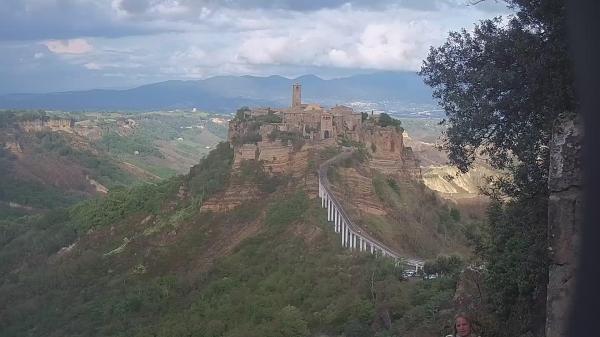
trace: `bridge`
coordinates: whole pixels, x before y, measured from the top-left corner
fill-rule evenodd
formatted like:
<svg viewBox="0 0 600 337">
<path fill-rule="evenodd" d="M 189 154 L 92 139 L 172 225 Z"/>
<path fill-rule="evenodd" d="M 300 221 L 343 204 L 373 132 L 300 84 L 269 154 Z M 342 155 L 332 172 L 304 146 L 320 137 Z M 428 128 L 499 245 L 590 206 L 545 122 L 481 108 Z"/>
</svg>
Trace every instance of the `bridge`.
<svg viewBox="0 0 600 337">
<path fill-rule="evenodd" d="M 346 150 L 321 164 L 318 171 L 319 191 L 319 196 L 321 199 L 321 206 L 327 209 L 327 220 L 332 223 L 335 233 L 340 234 L 341 242 L 342 246 L 354 250 L 392 258 L 399 264 L 403 264 L 411 268 L 407 271 L 409 275 L 422 270 L 425 261 L 419 259 L 403 256 L 390 247 L 375 239 L 359 226 L 352 221 L 331 190 L 327 174 L 328 168 L 335 162 L 349 157 L 353 151 Z"/>
</svg>

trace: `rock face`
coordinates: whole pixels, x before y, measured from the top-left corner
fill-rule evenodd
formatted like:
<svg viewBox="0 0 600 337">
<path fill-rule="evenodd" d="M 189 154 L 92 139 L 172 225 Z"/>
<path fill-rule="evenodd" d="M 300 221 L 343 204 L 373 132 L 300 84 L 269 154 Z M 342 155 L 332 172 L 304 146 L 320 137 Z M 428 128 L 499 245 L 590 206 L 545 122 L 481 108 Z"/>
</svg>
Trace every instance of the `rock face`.
<svg viewBox="0 0 600 337">
<path fill-rule="evenodd" d="M 347 190 L 338 187 L 334 187 L 334 191 L 338 196 L 338 200 L 352 200 L 352 205 L 343 205 L 347 208 L 354 208 L 366 213 L 374 215 L 382 216 L 387 214 L 384 206 L 379 199 L 373 189 L 372 177 L 367 177 L 361 174 L 354 168 L 340 168 L 339 172 L 343 180 L 346 184 Z M 349 196 L 351 194 L 351 199 Z"/>
<path fill-rule="evenodd" d="M 45 118 L 43 119 L 38 119 L 19 122 L 20 128 L 26 132 L 35 132 L 47 130 L 56 131 L 62 131 L 71 132 L 75 124 L 73 119 L 53 119 Z"/>
<path fill-rule="evenodd" d="M 370 152 L 372 157 L 370 163 L 370 167 L 375 170 L 382 173 L 393 177 L 399 180 L 421 180 L 421 172 L 419 163 L 411 148 L 404 146 L 403 135 L 401 130 L 393 127 L 385 127 L 374 126 L 363 129 L 360 134 L 360 138 Z"/>
<path fill-rule="evenodd" d="M 260 193 L 255 185 L 251 183 L 243 183 L 231 183 L 226 190 L 215 195 L 204 202 L 201 208 L 201 212 L 211 211 L 212 212 L 225 212 L 235 208 L 247 201 L 256 199 L 260 197 Z"/>
<path fill-rule="evenodd" d="M 23 154 L 23 150 L 20 143 L 19 142 L 18 137 L 13 133 L 6 133 L 5 137 L 1 137 L 0 140 L 0 144 L 4 143 L 4 148 L 8 151 L 12 153 L 13 155 L 20 156 Z"/>
<path fill-rule="evenodd" d="M 567 336 L 567 327 L 571 301 L 574 295 L 575 287 L 575 275 L 580 249 L 580 230 L 583 219 L 583 187 L 582 158 L 583 130 L 581 116 L 572 114 L 562 114 L 556 121 L 550 146 L 550 164 L 548 184 L 549 189 L 548 224 L 548 239 L 550 264 L 549 269 L 549 278 L 547 290 L 546 337 L 552 337 Z"/>
<path fill-rule="evenodd" d="M 263 162 L 266 168 L 272 173 L 285 173 L 289 171 L 291 162 L 292 148 L 291 144 L 286 145 L 282 144 L 280 140 L 278 140 L 271 142 L 259 142 L 258 145 L 259 151 L 258 160 Z"/>
</svg>

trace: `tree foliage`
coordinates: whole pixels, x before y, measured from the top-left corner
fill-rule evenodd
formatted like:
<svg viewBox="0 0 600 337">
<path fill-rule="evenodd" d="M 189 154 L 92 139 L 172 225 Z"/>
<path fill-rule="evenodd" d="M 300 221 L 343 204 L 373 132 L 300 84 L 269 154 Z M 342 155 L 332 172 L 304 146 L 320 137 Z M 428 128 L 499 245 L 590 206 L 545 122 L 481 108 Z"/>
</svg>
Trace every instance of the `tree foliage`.
<svg viewBox="0 0 600 337">
<path fill-rule="evenodd" d="M 453 255 L 447 256 L 441 255 L 434 260 L 430 260 L 426 261 L 423 267 L 423 271 L 425 275 L 435 276 L 447 275 L 455 277 L 458 275 L 464 266 L 464 262 L 461 257 L 457 255 Z"/>
<path fill-rule="evenodd" d="M 229 143 L 225 142 L 220 142 L 217 147 L 208 154 L 206 158 L 202 159 L 199 164 L 192 167 L 188 176 L 188 184 L 192 193 L 203 198 L 208 196 L 225 188 L 229 178 L 231 166 L 233 162 L 233 151 L 230 147 Z"/>
<path fill-rule="evenodd" d="M 518 335 L 528 332 L 536 335 L 542 331 L 545 311 L 547 216 L 547 178 L 549 163 L 549 145 L 553 123 L 560 112 L 575 111 L 577 103 L 573 88 L 573 76 L 569 59 L 565 25 L 565 6 L 562 0 L 541 1 L 511 0 L 507 2 L 517 10 L 517 15 L 505 20 L 499 18 L 481 21 L 471 33 L 466 30 L 451 33 L 446 43 L 431 50 L 420 72 L 427 84 L 433 87 L 435 96 L 446 113 L 447 119 L 442 122 L 448 126 L 444 147 L 448 152 L 450 161 L 462 171 L 467 171 L 477 156 L 482 155 L 488 158 L 493 166 L 511 172 L 511 178 L 498 180 L 490 193 L 495 201 L 490 208 L 487 239 L 479 250 L 487 266 L 487 280 L 500 322 L 498 335 Z"/>
<path fill-rule="evenodd" d="M 381 113 L 378 118 L 377 121 L 377 125 L 384 127 L 391 126 L 395 127 L 398 130 L 402 129 L 401 128 L 401 121 L 392 117 L 385 113 Z"/>
<path fill-rule="evenodd" d="M 500 19 L 486 20 L 475 26 L 473 33 L 465 31 L 451 33 L 446 44 L 437 48 L 432 48 L 420 72 L 426 83 L 433 87 L 434 94 L 446 112 L 448 128 L 445 146 L 449 153 L 450 160 L 465 172 L 475 158 L 478 150 L 489 156 L 496 167 L 503 168 L 511 165 L 513 155 L 529 169 L 544 170 L 547 166 L 547 149 L 552 123 L 560 112 L 574 110 L 575 105 L 571 73 L 563 32 L 564 27 L 555 27 L 553 21 L 547 24 L 536 16 L 542 14 L 530 13 L 522 9 L 518 16 L 509 20 L 505 27 Z M 544 15 L 562 18 L 562 5 L 557 4 L 543 11 Z"/>
</svg>

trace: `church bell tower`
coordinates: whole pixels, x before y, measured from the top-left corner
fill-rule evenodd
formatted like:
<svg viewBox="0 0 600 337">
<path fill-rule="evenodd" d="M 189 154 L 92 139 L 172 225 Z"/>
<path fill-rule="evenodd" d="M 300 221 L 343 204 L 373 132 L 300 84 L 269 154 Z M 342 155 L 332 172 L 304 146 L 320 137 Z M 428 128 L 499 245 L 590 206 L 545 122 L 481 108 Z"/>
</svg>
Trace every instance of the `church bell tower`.
<svg viewBox="0 0 600 337">
<path fill-rule="evenodd" d="M 300 107 L 301 103 L 301 86 L 299 83 L 295 83 L 294 85 L 293 83 L 292 102 L 292 108 Z"/>
</svg>

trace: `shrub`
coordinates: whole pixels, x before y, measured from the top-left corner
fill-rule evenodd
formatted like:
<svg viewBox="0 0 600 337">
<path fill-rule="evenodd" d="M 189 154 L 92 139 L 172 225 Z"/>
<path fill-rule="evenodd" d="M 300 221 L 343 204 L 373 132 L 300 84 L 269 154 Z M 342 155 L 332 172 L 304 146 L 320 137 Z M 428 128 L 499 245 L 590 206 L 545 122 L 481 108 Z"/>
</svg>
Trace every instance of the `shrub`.
<svg viewBox="0 0 600 337">
<path fill-rule="evenodd" d="M 195 195 L 205 197 L 213 194 L 224 189 L 229 179 L 230 172 L 233 161 L 233 151 L 227 142 L 221 142 L 198 164 L 192 167 L 187 178 L 187 182 L 191 192 Z"/>
<path fill-rule="evenodd" d="M 309 202 L 305 193 L 302 191 L 294 194 L 284 200 L 278 202 L 271 206 L 267 212 L 265 223 L 269 226 L 274 226 L 278 227 L 287 225 L 295 220 L 300 219 L 300 217 L 308 208 Z"/>
</svg>

